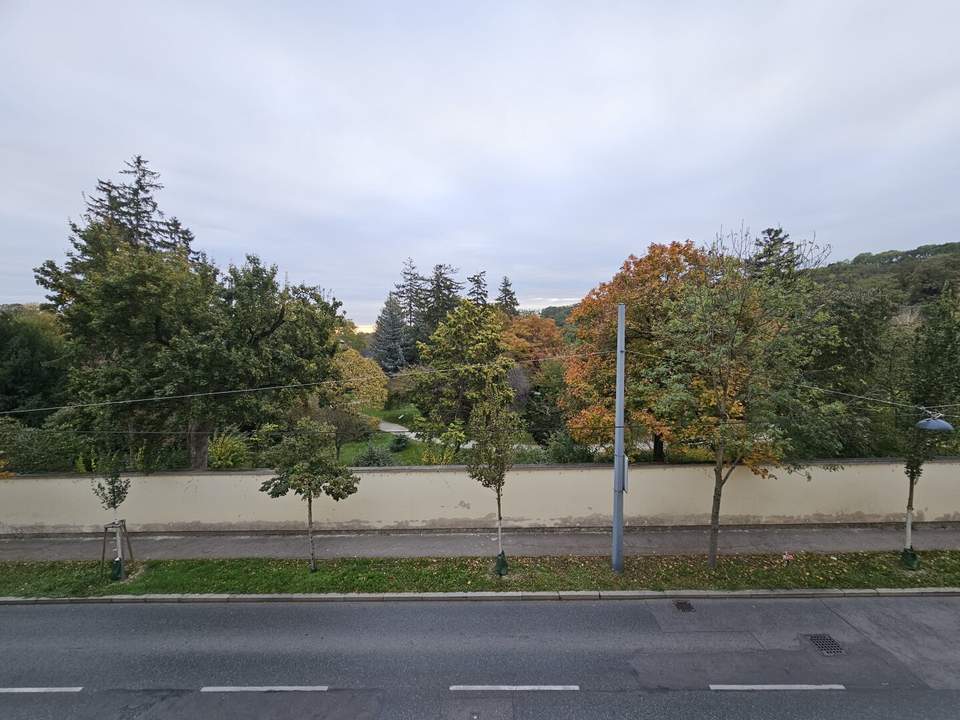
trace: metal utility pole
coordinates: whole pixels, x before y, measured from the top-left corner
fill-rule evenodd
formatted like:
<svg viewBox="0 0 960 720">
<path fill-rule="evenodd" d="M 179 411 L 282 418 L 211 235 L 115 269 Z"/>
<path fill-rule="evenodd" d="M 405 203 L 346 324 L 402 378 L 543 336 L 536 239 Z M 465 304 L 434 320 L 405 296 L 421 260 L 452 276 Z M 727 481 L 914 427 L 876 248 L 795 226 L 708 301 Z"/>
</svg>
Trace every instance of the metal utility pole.
<svg viewBox="0 0 960 720">
<path fill-rule="evenodd" d="M 623 570 L 623 495 L 625 487 L 624 422 L 625 368 L 625 305 L 621 303 L 618 308 L 616 372 L 615 440 L 614 454 L 614 484 L 612 526 L 612 570 L 620 574 Z"/>
</svg>

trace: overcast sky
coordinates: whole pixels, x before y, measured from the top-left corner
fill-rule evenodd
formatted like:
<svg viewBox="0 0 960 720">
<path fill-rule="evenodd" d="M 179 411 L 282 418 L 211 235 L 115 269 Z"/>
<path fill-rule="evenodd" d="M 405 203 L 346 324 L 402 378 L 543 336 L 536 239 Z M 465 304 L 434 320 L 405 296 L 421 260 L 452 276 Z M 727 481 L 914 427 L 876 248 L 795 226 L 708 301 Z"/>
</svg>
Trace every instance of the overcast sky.
<svg viewBox="0 0 960 720">
<path fill-rule="evenodd" d="M 0 2 L 0 302 L 39 301 L 31 270 L 47 258 L 63 258 L 68 218 L 77 218 L 97 177 L 113 177 L 126 158 L 142 153 L 162 175 L 161 207 L 194 230 L 198 245 L 222 265 L 254 252 L 298 280 L 331 289 L 358 323 L 372 323 L 406 256 L 425 268 L 439 262 L 512 278 L 523 306 L 568 303 L 611 276 L 629 253 L 641 254 L 650 242 L 711 239 L 719 228 L 744 222 L 755 230 L 774 224 L 832 246 L 835 260 L 870 251 L 959 240 L 960 152 L 960 2 L 583 2 L 179 3 Z"/>
</svg>

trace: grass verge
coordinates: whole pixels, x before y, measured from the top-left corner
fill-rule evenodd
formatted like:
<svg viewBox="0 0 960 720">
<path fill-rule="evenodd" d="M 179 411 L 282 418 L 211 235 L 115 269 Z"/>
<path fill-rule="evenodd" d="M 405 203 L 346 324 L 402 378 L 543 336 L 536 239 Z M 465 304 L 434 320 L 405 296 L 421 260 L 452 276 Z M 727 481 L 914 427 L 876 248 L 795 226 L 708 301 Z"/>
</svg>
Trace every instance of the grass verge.
<svg viewBox="0 0 960 720">
<path fill-rule="evenodd" d="M 921 569 L 911 572 L 901 567 L 897 553 L 798 554 L 788 565 L 777 555 L 743 555 L 722 557 L 717 570 L 709 571 L 702 556 L 655 556 L 627 557 L 623 575 L 612 574 L 607 557 L 510 557 L 510 573 L 502 579 L 492 574 L 492 558 L 363 558 L 320 561 L 317 573 L 308 573 L 305 561 L 260 559 L 200 560 L 157 560 L 134 564 L 129 580 L 119 584 L 99 575 L 97 562 L 0 562 L 0 596 L 93 596 L 107 594 L 179 593 L 274 593 L 586 590 L 643 589 L 657 590 L 688 589 L 894 588 L 960 586 L 960 551 L 930 551 L 922 553 Z"/>
</svg>

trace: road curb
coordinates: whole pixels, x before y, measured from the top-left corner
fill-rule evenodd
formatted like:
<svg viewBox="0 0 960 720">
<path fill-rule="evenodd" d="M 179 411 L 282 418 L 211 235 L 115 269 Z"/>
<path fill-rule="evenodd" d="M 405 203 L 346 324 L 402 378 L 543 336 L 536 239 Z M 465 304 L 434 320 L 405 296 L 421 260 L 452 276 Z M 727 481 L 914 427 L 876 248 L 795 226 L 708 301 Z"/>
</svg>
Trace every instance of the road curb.
<svg viewBox="0 0 960 720">
<path fill-rule="evenodd" d="M 408 601 L 420 602 L 479 601 L 581 601 L 728 599 L 787 599 L 881 597 L 960 597 L 960 587 L 943 588 L 812 589 L 782 590 L 743 590 L 731 591 L 697 590 L 653 591 L 648 590 L 574 591 L 544 591 L 381 593 L 256 594 L 151 594 L 84 597 L 0 597 L 0 605 L 96 604 L 191 603 L 238 603 L 293 602 L 317 603 L 334 602 L 385 602 Z"/>
</svg>

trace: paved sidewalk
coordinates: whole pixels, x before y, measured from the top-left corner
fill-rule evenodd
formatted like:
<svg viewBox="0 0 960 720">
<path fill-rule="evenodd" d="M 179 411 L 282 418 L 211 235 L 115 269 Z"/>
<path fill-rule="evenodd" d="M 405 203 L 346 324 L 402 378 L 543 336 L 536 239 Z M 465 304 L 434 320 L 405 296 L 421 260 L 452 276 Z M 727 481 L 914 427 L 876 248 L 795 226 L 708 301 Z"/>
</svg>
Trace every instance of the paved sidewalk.
<svg viewBox="0 0 960 720">
<path fill-rule="evenodd" d="M 902 547 L 903 530 L 895 527 L 777 528 L 721 529 L 720 548 L 722 553 L 780 553 L 787 551 L 839 552 L 869 550 L 895 550 Z M 422 534 L 320 534 L 317 539 L 317 550 L 320 557 L 403 557 L 478 556 L 495 555 L 496 532 L 432 533 Z M 298 558 L 304 556 L 306 535 L 228 534 L 132 534 L 134 554 L 139 559 L 214 558 L 249 557 Z M 508 555 L 606 555 L 610 550 L 609 532 L 507 532 L 503 538 Z M 62 537 L 0 538 L 0 560 L 99 559 L 101 537 L 82 536 Z M 631 529 L 625 535 L 625 553 L 634 555 L 706 553 L 707 531 L 699 528 L 679 529 Z M 922 526 L 914 530 L 914 544 L 917 549 L 960 549 L 960 526 Z"/>
</svg>

